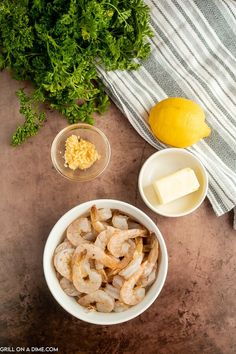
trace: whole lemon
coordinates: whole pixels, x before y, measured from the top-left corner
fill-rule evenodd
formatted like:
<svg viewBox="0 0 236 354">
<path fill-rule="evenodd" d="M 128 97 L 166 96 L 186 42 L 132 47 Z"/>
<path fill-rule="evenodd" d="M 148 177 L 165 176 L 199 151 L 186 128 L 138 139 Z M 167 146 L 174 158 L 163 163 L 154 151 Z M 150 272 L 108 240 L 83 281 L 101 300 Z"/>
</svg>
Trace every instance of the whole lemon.
<svg viewBox="0 0 236 354">
<path fill-rule="evenodd" d="M 153 133 L 163 143 L 176 147 L 184 148 L 192 145 L 201 139 L 208 136 L 211 132 L 211 130 L 205 122 L 205 115 L 203 109 L 195 102 L 185 98 L 179 97 L 175 97 L 169 98 L 163 100 L 158 103 L 151 109 L 149 117 L 149 123 Z"/>
</svg>

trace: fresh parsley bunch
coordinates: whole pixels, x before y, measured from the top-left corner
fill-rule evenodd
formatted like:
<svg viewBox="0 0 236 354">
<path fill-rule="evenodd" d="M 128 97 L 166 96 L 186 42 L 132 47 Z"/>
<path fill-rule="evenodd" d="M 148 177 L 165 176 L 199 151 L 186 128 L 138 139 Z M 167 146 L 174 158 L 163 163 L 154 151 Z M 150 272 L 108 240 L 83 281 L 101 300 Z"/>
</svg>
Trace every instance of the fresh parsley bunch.
<svg viewBox="0 0 236 354">
<path fill-rule="evenodd" d="M 107 70 L 129 70 L 136 69 L 139 65 L 139 61 L 144 59 L 150 54 L 150 48 L 146 38 L 152 34 L 149 25 L 149 10 L 142 0 L 97 0 L 1 0 L 0 7 L 0 69 L 10 68 L 14 77 L 19 80 L 30 80 L 34 86 L 34 92 L 29 97 L 22 89 L 17 92 L 21 105 L 20 112 L 26 117 L 23 125 L 18 127 L 12 138 L 12 145 L 19 145 L 27 138 L 36 134 L 46 118 L 45 113 L 40 111 L 40 104 L 46 102 L 52 109 L 56 109 L 66 116 L 69 123 L 75 123 L 81 121 L 93 124 L 92 112 L 105 112 L 109 101 L 101 81 L 99 80 L 96 67 L 100 65 Z"/>
</svg>

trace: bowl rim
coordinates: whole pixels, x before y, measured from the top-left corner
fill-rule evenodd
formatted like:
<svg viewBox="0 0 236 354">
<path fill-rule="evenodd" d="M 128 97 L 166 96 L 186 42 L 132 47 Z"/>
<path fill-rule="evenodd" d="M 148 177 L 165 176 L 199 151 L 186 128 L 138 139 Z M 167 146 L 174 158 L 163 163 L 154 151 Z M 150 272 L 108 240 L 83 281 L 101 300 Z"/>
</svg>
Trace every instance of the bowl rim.
<svg viewBox="0 0 236 354">
<path fill-rule="evenodd" d="M 195 211 L 203 202 L 207 194 L 209 181 L 208 180 L 208 175 L 205 167 L 199 158 L 197 157 L 192 153 L 184 149 L 180 148 L 167 148 L 162 150 L 161 150 L 154 153 L 145 161 L 139 173 L 138 182 L 138 186 L 140 194 L 143 200 L 148 207 L 157 214 L 167 217 L 171 217 L 172 218 L 176 217 L 180 217 L 188 215 Z M 199 200 L 196 205 L 185 212 L 173 214 L 171 214 L 157 210 L 147 199 L 144 193 L 143 188 L 142 182 L 145 169 L 147 165 L 150 161 L 154 160 L 156 156 L 172 153 L 172 152 L 176 152 L 180 154 L 185 154 L 189 156 L 198 163 L 202 173 L 204 182 L 203 191 L 201 198 Z"/>
<path fill-rule="evenodd" d="M 109 141 L 107 137 L 104 132 L 100 129 L 96 127 L 86 123 L 76 123 L 67 126 L 60 130 L 55 137 L 52 142 L 50 151 L 52 164 L 58 173 L 65 178 L 71 181 L 76 182 L 85 182 L 93 180 L 102 174 L 106 169 L 110 161 L 111 157 L 111 146 Z M 106 156 L 106 162 L 104 166 L 104 167 L 91 177 L 90 178 L 78 179 L 72 178 L 64 174 L 59 167 L 57 161 L 53 152 L 56 148 L 56 145 L 60 137 L 66 132 L 75 129 L 86 129 L 96 131 L 102 138 L 107 148 L 106 151 L 107 151 Z"/>
<path fill-rule="evenodd" d="M 51 230 L 46 241 L 43 253 L 43 267 L 44 277 L 48 287 L 52 295 L 59 305 L 67 312 L 76 318 L 89 323 L 100 325 L 112 325 L 126 322 L 138 316 L 151 306 L 156 299 L 160 293 L 163 287 L 166 280 L 168 269 L 168 255 L 166 246 L 164 238 L 161 232 L 157 226 L 151 218 L 141 210 L 135 206 L 129 203 L 124 202 L 119 200 L 111 199 L 95 199 L 97 200 L 92 200 L 79 204 L 68 211 L 60 217 Z M 150 225 L 150 229 L 155 230 L 156 237 L 158 238 L 159 246 L 161 250 L 161 259 L 163 259 L 163 268 L 162 277 L 158 289 L 148 303 L 146 304 L 140 309 L 135 313 L 118 320 L 111 319 L 106 321 L 92 320 L 90 318 L 86 319 L 84 314 L 79 315 L 74 313 L 71 309 L 66 306 L 61 299 L 60 294 L 58 295 L 53 287 L 50 280 L 51 270 L 48 266 L 51 261 L 50 256 L 50 242 L 56 231 L 55 231 L 61 223 L 67 219 L 70 215 L 75 213 L 78 209 L 89 209 L 93 204 L 97 204 L 100 203 L 112 203 L 117 205 L 117 210 L 119 207 L 122 212 L 122 206 L 127 207 L 131 209 L 144 217 Z M 76 217 L 76 218 L 83 214 L 82 210 Z M 125 315 L 125 311 L 121 313 Z M 101 315 L 105 315 L 102 312 Z M 111 313 L 114 315 L 116 313 Z M 156 282 L 158 278 L 157 276 Z"/>
</svg>

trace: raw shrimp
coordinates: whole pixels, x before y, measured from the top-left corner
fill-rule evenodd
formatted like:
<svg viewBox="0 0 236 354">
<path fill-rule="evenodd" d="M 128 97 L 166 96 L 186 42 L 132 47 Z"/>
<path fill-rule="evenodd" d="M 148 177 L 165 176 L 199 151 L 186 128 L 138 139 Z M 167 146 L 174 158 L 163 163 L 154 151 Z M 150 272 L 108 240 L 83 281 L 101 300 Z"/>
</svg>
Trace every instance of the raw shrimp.
<svg viewBox="0 0 236 354">
<path fill-rule="evenodd" d="M 76 247 L 84 243 L 88 243 L 88 240 L 84 239 L 82 235 L 85 234 L 86 237 L 86 234 L 91 234 L 91 224 L 88 218 L 82 217 L 75 220 L 75 221 L 71 223 L 67 229 L 67 237 L 70 242 Z"/>
<path fill-rule="evenodd" d="M 144 226 L 135 221 L 131 219 L 128 219 L 128 229 L 140 229 L 144 230 L 145 228 Z"/>
<path fill-rule="evenodd" d="M 120 290 L 117 288 L 109 284 L 106 284 L 106 285 L 104 289 L 105 292 L 113 298 L 115 299 L 119 299 L 120 297 Z"/>
<path fill-rule="evenodd" d="M 108 226 L 106 230 L 102 231 L 97 237 L 95 243 L 94 241 L 94 245 L 100 248 L 104 251 L 105 251 L 107 244 L 109 241 L 114 232 L 115 229 L 113 227 L 109 226 Z M 95 268 L 98 270 L 103 270 L 104 266 L 103 264 L 98 261 L 96 261 L 95 264 Z"/>
<path fill-rule="evenodd" d="M 79 254 L 85 251 L 87 252 L 87 257 L 90 258 L 94 259 L 98 261 L 104 265 L 106 267 L 113 269 L 115 269 L 118 265 L 120 261 L 111 256 L 107 255 L 103 250 L 96 246 L 92 244 L 83 244 L 79 246 L 78 246 L 75 251 L 76 254 Z"/>
<path fill-rule="evenodd" d="M 71 248 L 75 248 L 74 247 L 69 241 L 65 239 L 62 243 L 57 246 L 54 252 L 54 254 L 56 254 L 65 249 Z"/>
<path fill-rule="evenodd" d="M 72 256 L 75 250 L 73 249 L 75 248 L 66 248 L 56 253 L 54 257 L 54 265 L 57 271 L 64 277 L 69 280 L 71 280 L 71 275 L 72 277 L 71 270 L 71 266 Z"/>
<path fill-rule="evenodd" d="M 114 214 L 113 218 L 112 216 L 112 225 L 116 228 L 123 230 L 128 230 L 128 223 L 127 221 L 128 217 L 123 215 L 119 215 L 117 212 L 117 214 Z"/>
<path fill-rule="evenodd" d="M 159 253 L 159 247 L 158 242 L 156 237 L 155 236 L 152 246 L 152 248 L 148 256 L 147 260 L 147 264 L 143 274 L 143 277 L 147 277 L 152 271 L 157 261 Z"/>
<path fill-rule="evenodd" d="M 72 259 L 72 265 L 76 262 L 80 263 L 80 271 L 83 278 L 86 278 L 90 272 L 91 270 L 91 266 L 89 260 L 86 256 L 85 254 L 79 254 L 80 258 L 77 258 L 77 256 L 75 253 Z"/>
<path fill-rule="evenodd" d="M 101 221 L 105 221 L 112 218 L 112 212 L 110 208 L 100 208 L 102 209 L 97 209 L 98 217 L 99 220 Z"/>
<path fill-rule="evenodd" d="M 126 252 L 122 248 L 123 244 L 129 239 L 141 236 L 144 237 L 146 236 L 146 231 L 144 230 L 137 229 L 133 229 L 131 230 L 116 230 L 107 245 L 109 251 L 116 257 L 120 257 L 124 256 Z"/>
<path fill-rule="evenodd" d="M 106 249 L 107 244 L 109 241 L 115 230 L 115 228 L 108 226 L 106 230 L 104 230 L 98 234 L 98 235 L 94 243 L 94 245 L 104 250 Z"/>
<path fill-rule="evenodd" d="M 87 307 L 89 307 L 95 303 L 97 311 L 101 312 L 108 313 L 112 311 L 114 307 L 114 299 L 108 295 L 105 291 L 101 290 L 98 290 L 90 294 L 84 296 L 79 299 L 78 302 L 81 305 Z"/>
<path fill-rule="evenodd" d="M 103 250 L 105 250 L 106 246 L 107 240 L 108 239 L 110 238 L 110 234 L 109 230 L 104 230 L 98 235 L 94 244 L 96 246 L 102 249 Z M 95 260 L 95 267 L 102 276 L 103 282 L 107 282 L 108 280 L 108 278 L 106 272 L 105 272 L 103 263 L 99 262 L 100 261 Z"/>
<path fill-rule="evenodd" d="M 60 281 L 60 285 L 63 290 L 67 295 L 73 297 L 82 295 L 81 294 L 74 286 L 72 282 L 67 279 L 63 277 Z"/>
<path fill-rule="evenodd" d="M 142 301 L 145 295 L 145 290 L 144 288 L 135 286 L 137 282 L 142 275 L 146 266 L 147 261 L 140 266 L 140 267 L 129 279 L 125 281 L 122 287 L 120 292 L 121 300 L 125 303 L 129 305 L 135 305 Z"/>
<path fill-rule="evenodd" d="M 122 259 L 118 261 L 118 263 L 116 267 L 116 269 L 112 270 L 109 275 L 112 276 L 113 276 L 118 273 L 119 273 L 120 270 L 124 268 L 129 264 L 133 257 L 135 250 L 135 244 L 132 240 L 128 240 L 128 243 L 129 247 L 128 251 Z M 118 260 L 117 257 L 116 259 Z"/>
<path fill-rule="evenodd" d="M 113 286 L 119 289 L 121 288 L 124 282 L 124 278 L 123 277 L 119 275 L 115 275 L 113 278 L 112 283 Z"/>
<path fill-rule="evenodd" d="M 142 286 L 143 287 L 147 287 L 151 285 L 152 285 L 156 278 L 157 263 L 153 268 L 152 272 L 146 277 L 141 277 L 137 284 L 138 285 Z"/>
<path fill-rule="evenodd" d="M 115 302 L 115 303 L 113 311 L 119 313 L 117 312 L 122 312 L 127 310 L 129 307 L 130 306 L 118 300 L 116 301 Z"/>
<path fill-rule="evenodd" d="M 96 233 L 92 231 L 91 232 L 84 234 L 83 237 L 84 240 L 88 241 L 88 243 L 90 242 L 94 242 L 96 238 Z"/>
<path fill-rule="evenodd" d="M 104 269 L 102 264 L 98 262 L 96 260 L 95 263 L 95 267 L 98 272 L 102 277 L 102 281 L 103 283 L 107 283 L 108 281 L 108 277 Z M 101 266 L 101 268 L 99 267 L 97 267 L 97 263 L 99 263 L 99 266 Z"/>
<path fill-rule="evenodd" d="M 80 292 L 90 294 L 88 293 L 92 293 L 100 288 L 102 281 L 102 276 L 96 271 L 91 269 L 90 266 L 88 258 L 86 256 L 82 256 L 78 254 L 74 254 L 73 259 L 72 273 L 72 277 L 73 283 L 76 289 Z"/>
<path fill-rule="evenodd" d="M 118 273 L 127 280 L 129 278 L 136 272 L 141 264 L 143 259 L 143 255 L 142 251 L 143 247 L 143 243 L 142 238 L 138 238 L 136 242 L 136 249 L 133 255 L 133 258 L 129 264 Z"/>
<path fill-rule="evenodd" d="M 137 221 L 121 211 L 108 208 L 104 208 L 98 209 L 94 204 L 90 210 L 90 214 L 78 218 L 71 223 L 67 229 L 66 233 L 66 237 L 62 242 L 55 250 L 53 260 L 57 277 L 61 287 L 68 296 L 78 297 L 78 303 L 86 307 L 91 310 L 103 312 L 122 312 L 139 303 L 144 297 L 146 292 L 155 280 L 158 266 L 157 262 L 158 258 L 158 242 L 155 234 L 142 225 Z"/>
<path fill-rule="evenodd" d="M 117 272 L 127 266 L 132 259 L 135 251 L 135 244 L 132 240 L 128 240 L 128 242 L 127 242 L 129 246 L 128 252 L 125 255 L 120 261 L 117 268 L 116 272 Z"/>
<path fill-rule="evenodd" d="M 92 225 L 95 231 L 99 233 L 106 229 L 107 226 L 105 222 L 101 220 L 99 214 L 98 210 L 95 205 L 93 205 L 90 210 L 90 216 Z"/>
</svg>

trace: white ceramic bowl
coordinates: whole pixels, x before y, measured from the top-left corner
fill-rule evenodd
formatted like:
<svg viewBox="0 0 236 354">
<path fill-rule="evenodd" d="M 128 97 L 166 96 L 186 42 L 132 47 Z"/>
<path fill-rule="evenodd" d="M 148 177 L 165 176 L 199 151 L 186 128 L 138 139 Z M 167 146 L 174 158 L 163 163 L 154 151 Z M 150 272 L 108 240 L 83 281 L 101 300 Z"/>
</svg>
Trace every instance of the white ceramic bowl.
<svg viewBox="0 0 236 354">
<path fill-rule="evenodd" d="M 180 217 L 191 213 L 199 207 L 205 198 L 208 188 L 208 175 L 203 165 L 199 159 L 191 153 L 184 149 L 174 148 L 169 148 L 155 153 L 148 158 L 142 167 L 139 176 L 138 184 L 140 193 L 143 200 L 148 207 L 155 212 L 161 215 L 171 217 Z M 152 184 L 155 180 L 166 176 L 186 167 L 189 167 L 193 169 L 198 179 L 200 186 L 199 190 L 195 192 L 178 199 L 177 200 L 164 205 L 159 204 L 159 202 L 153 187 Z"/>
<path fill-rule="evenodd" d="M 147 215 L 137 208 L 131 205 L 117 200 L 101 199 L 87 202 L 79 205 L 70 210 L 60 218 L 51 231 L 49 235 L 44 249 L 43 262 L 44 273 L 48 287 L 56 300 L 67 312 L 79 319 L 91 323 L 105 325 L 118 324 L 129 320 L 137 316 L 143 312 L 152 304 L 159 294 L 164 284 L 166 278 L 168 266 L 168 257 L 165 242 L 159 230 L 155 224 Z M 90 312 L 76 302 L 74 298 L 70 297 L 64 293 L 59 284 L 53 264 L 53 254 L 56 247 L 62 240 L 64 232 L 72 221 L 89 211 L 90 207 L 95 204 L 99 208 L 107 207 L 120 210 L 136 219 L 147 228 L 155 233 L 159 242 L 160 252 L 158 267 L 158 275 L 156 280 L 150 288 L 142 302 L 137 305 L 132 307 L 125 311 L 120 313 L 108 313 Z"/>
</svg>

